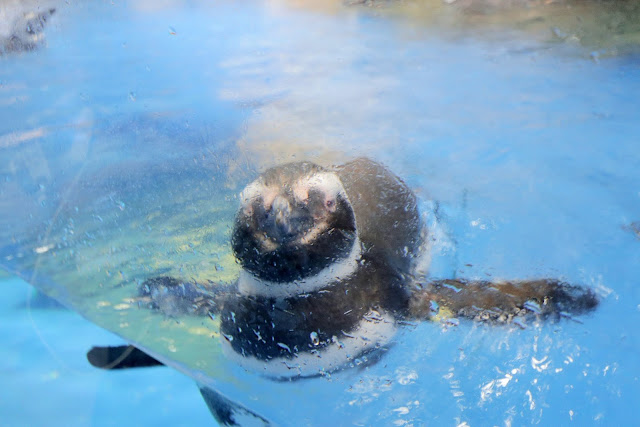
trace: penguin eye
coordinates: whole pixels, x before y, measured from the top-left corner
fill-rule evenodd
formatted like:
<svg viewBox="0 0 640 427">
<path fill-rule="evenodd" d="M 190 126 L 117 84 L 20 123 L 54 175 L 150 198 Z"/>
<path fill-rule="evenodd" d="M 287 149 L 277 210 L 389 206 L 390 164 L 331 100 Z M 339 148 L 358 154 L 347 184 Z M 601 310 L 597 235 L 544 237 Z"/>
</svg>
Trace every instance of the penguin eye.
<svg viewBox="0 0 640 427">
<path fill-rule="evenodd" d="M 329 196 L 325 199 L 324 204 L 324 206 L 327 212 L 333 213 L 336 212 L 337 206 L 337 199 L 338 198 Z"/>
</svg>

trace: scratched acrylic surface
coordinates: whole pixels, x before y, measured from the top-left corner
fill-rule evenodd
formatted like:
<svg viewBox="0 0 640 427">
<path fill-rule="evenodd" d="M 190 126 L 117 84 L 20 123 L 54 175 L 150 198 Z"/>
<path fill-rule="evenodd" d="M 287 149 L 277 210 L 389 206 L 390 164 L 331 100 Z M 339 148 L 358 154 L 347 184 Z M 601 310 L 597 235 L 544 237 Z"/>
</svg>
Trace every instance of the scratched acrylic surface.
<svg viewBox="0 0 640 427">
<path fill-rule="evenodd" d="M 4 47 L 0 62 L 0 265 L 84 316 L 276 423 L 329 424 L 426 424 L 624 423 L 634 414 L 640 371 L 634 357 L 640 349 L 635 327 L 640 319 L 640 297 L 636 284 L 640 269 L 640 159 L 638 155 L 640 72 L 638 9 L 630 2 L 532 4 L 500 8 L 496 3 L 368 2 L 361 4 L 285 2 L 223 3 L 132 1 L 46 4 L 56 8 L 33 47 L 20 52 Z M 404 179 L 417 195 L 428 223 L 437 201 L 439 218 L 430 274 L 436 277 L 501 278 L 558 277 L 593 288 L 603 299 L 600 309 L 577 322 L 539 323 L 501 328 L 447 321 L 405 325 L 379 361 L 314 379 L 279 383 L 245 371 L 221 355 L 217 320 L 206 317 L 167 318 L 137 305 L 137 288 L 144 279 L 164 274 L 205 283 L 232 283 L 239 272 L 228 243 L 240 190 L 267 166 L 305 158 L 328 166 L 362 155 L 379 160 Z M 5 17 L 21 17 L 6 2 Z M 3 44 L 13 29 L 2 28 Z"/>
</svg>

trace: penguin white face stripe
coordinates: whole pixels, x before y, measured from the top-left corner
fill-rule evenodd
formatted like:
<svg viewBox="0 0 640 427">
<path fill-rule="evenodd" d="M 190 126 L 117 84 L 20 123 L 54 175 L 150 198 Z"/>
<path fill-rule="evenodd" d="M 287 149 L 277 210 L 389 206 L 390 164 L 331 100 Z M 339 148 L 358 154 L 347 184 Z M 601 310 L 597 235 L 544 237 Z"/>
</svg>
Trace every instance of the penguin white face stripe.
<svg viewBox="0 0 640 427">
<path fill-rule="evenodd" d="M 245 187 L 243 191 L 240 194 L 241 205 L 243 210 L 246 215 L 252 215 L 252 204 L 256 199 L 262 198 L 262 203 L 266 210 L 268 209 L 279 193 L 279 189 L 272 187 L 267 187 L 264 183 L 262 179 L 257 179 Z"/>
<path fill-rule="evenodd" d="M 325 268 L 315 275 L 307 278 L 286 283 L 273 282 L 260 279 L 245 270 L 241 270 L 238 280 L 238 290 L 243 294 L 267 297 L 280 298 L 284 298 L 303 294 L 319 290 L 328 286 L 332 283 L 350 276 L 357 270 L 362 252 L 360 240 L 356 237 L 349 255 Z"/>
<path fill-rule="evenodd" d="M 266 189 L 266 187 L 261 179 L 257 179 L 249 184 L 244 188 L 240 194 L 240 199 L 243 206 L 250 205 L 252 201 L 256 199 L 262 195 Z"/>
<path fill-rule="evenodd" d="M 319 188 L 326 194 L 328 194 L 334 197 L 341 195 L 346 198 L 346 193 L 338 176 L 332 172 L 322 172 L 309 176 L 305 177 L 297 181 L 293 186 L 292 190 L 297 200 L 304 201 L 308 199 L 309 195 L 309 190 L 313 188 Z"/>
<path fill-rule="evenodd" d="M 306 377 L 318 375 L 344 367 L 367 351 L 389 344 L 397 329 L 393 316 L 386 311 L 371 312 L 364 316 L 355 329 L 342 337 L 334 339 L 328 346 L 313 352 L 309 351 L 299 352 L 292 358 L 277 357 L 266 361 L 250 356 L 243 356 L 235 351 L 227 340 L 221 336 L 222 349 L 225 356 L 244 368 L 251 371 L 265 374 L 265 376 L 276 379 L 281 378 Z"/>
</svg>

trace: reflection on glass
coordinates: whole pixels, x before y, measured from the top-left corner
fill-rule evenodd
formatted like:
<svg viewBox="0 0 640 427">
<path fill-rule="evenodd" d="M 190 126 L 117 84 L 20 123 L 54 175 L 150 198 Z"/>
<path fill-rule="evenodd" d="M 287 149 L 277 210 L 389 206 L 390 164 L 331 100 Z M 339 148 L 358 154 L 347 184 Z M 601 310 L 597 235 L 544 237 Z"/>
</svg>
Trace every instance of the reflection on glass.
<svg viewBox="0 0 640 427">
<path fill-rule="evenodd" d="M 637 120 L 637 8 L 634 2 L 420 2 L 256 2 L 240 5 L 203 2 L 55 3 L 3 2 L 1 11 L 0 122 L 0 265 L 128 342 L 128 354 L 170 365 L 198 381 L 208 404 L 222 421 L 224 409 L 282 423 L 396 423 L 492 423 L 625 421 L 624 403 L 635 385 L 621 380 L 638 372 L 628 356 L 638 350 L 629 323 L 640 313 L 630 295 L 638 261 Z M 584 316 L 599 300 L 595 314 Z"/>
</svg>

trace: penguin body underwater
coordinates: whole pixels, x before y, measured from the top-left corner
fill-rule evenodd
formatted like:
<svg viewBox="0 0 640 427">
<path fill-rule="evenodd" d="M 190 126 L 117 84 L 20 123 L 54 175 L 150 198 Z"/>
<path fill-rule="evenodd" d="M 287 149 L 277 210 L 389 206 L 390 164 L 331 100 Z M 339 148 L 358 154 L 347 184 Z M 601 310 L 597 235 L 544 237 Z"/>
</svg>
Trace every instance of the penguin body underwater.
<svg viewBox="0 0 640 427">
<path fill-rule="evenodd" d="M 445 307 L 455 316 L 503 324 L 523 315 L 557 316 L 593 310 L 599 301 L 591 290 L 550 279 L 493 283 L 480 281 L 450 280 L 429 281 L 417 273 L 417 266 L 428 257 L 426 230 L 420 216 L 415 195 L 403 181 L 382 165 L 366 158 L 359 158 L 340 166 L 326 168 L 307 162 L 290 163 L 267 170 L 243 190 L 231 240 L 232 251 L 243 269 L 232 289 L 199 290 L 199 285 L 167 277 L 150 278 L 140 286 L 140 296 L 150 301 L 150 306 L 168 315 L 214 313 L 220 316 L 221 342 L 226 355 L 245 367 L 273 378 L 307 377 L 326 373 L 347 366 L 356 359 L 385 346 L 390 342 L 400 320 L 433 318 L 439 308 Z"/>
</svg>

